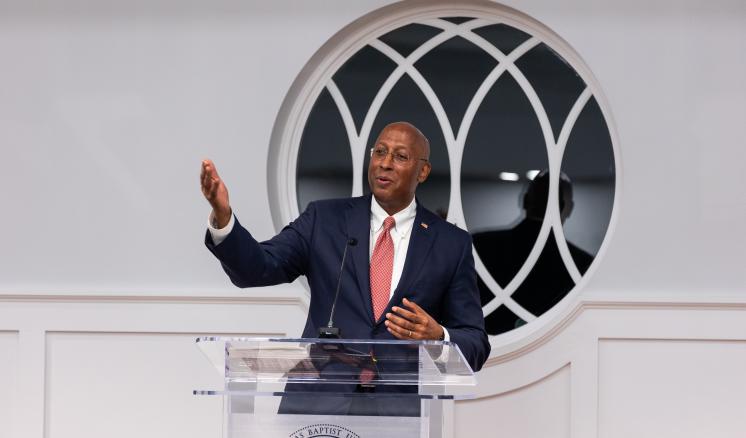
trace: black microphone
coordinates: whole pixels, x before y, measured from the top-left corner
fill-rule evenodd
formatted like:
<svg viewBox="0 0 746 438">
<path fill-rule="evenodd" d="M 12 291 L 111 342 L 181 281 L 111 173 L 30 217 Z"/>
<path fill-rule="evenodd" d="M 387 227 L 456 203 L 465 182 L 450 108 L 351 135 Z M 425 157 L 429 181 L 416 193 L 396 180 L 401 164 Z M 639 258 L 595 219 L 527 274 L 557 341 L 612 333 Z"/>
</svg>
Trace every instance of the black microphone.
<svg viewBox="0 0 746 438">
<path fill-rule="evenodd" d="M 342 259 L 340 266 L 340 270 L 334 300 L 331 308 L 330 317 L 327 326 L 319 328 L 319 338 L 329 338 L 336 339 L 341 337 L 341 333 L 340 329 L 334 326 L 333 319 L 337 300 L 339 295 L 341 284 L 341 280 L 345 264 L 346 255 L 349 247 L 357 245 L 357 239 L 351 238 L 346 241 Z"/>
</svg>

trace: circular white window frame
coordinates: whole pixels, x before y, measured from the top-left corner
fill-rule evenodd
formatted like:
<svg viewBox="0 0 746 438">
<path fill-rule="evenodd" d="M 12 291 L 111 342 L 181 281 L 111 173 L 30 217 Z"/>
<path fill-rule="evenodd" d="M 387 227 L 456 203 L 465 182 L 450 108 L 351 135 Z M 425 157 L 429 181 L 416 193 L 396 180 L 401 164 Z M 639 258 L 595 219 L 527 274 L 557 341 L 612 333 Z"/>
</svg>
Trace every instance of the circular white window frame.
<svg viewBox="0 0 746 438">
<path fill-rule="evenodd" d="M 500 335 L 491 337 L 492 357 L 500 356 L 536 343 L 569 317 L 578 302 L 578 295 L 594 272 L 605 252 L 616 225 L 622 183 L 618 137 L 607 101 L 596 78 L 581 58 L 564 39 L 539 22 L 512 8 L 485 1 L 458 2 L 448 1 L 410 2 L 405 1 L 378 9 L 349 24 L 332 37 L 315 53 L 296 78 L 282 104 L 272 131 L 268 161 L 268 188 L 272 219 L 277 231 L 299 215 L 296 188 L 297 161 L 301 138 L 309 114 L 320 93 L 329 85 L 334 74 L 349 58 L 378 37 L 415 21 L 420 22 L 446 17 L 466 16 L 489 21 L 483 25 L 502 23 L 523 31 L 548 45 L 559 54 L 576 70 L 587 86 L 568 118 L 576 117 L 590 97 L 595 98 L 605 119 L 611 139 L 615 163 L 615 191 L 611 217 L 603 242 L 591 266 L 584 275 L 580 275 L 571 262 L 568 268 L 577 285 L 557 304 L 530 323 Z M 456 178 L 452 177 L 451 201 L 449 208 L 449 219 L 461 225 L 465 224 L 460 198 L 460 169 L 456 169 Z M 353 155 L 353 162 L 361 161 L 353 166 L 353 195 L 362 194 L 362 159 Z M 547 211 L 550 219 L 546 220 L 538 240 L 545 239 L 553 223 L 559 221 L 559 208 L 550 206 Z M 460 166 L 463 147 L 448 148 L 451 166 Z M 558 178 L 553 178 L 550 187 L 549 200 L 557 199 Z M 563 151 L 556 152 L 560 159 L 550 160 L 550 172 L 559 170 Z M 532 252 L 524 266 L 532 267 L 531 258 L 538 259 L 540 249 Z M 557 144 L 564 144 L 570 133 L 570 129 L 560 135 Z M 363 134 L 359 138 L 367 142 L 368 134 L 363 127 Z M 477 268 L 481 275 L 479 256 L 475 254 Z M 519 272 L 517 276 L 525 277 L 528 272 Z M 458 154 L 458 160 L 453 160 L 453 154 Z M 554 228 L 561 233 L 562 226 Z M 490 312 L 489 303 L 485 307 Z"/>
</svg>

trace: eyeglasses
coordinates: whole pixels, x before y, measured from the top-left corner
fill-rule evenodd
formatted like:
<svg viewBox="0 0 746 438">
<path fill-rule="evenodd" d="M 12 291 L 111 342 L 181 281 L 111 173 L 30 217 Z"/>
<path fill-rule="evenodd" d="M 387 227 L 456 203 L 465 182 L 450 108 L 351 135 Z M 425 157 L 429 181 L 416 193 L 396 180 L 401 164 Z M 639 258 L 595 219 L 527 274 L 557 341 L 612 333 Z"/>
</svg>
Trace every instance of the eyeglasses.
<svg viewBox="0 0 746 438">
<path fill-rule="evenodd" d="M 370 154 L 371 158 L 378 160 L 384 160 L 388 155 L 392 155 L 393 159 L 395 163 L 403 165 L 407 164 L 411 161 L 414 161 L 415 159 L 404 152 L 399 151 L 389 152 L 387 148 L 380 146 L 370 148 Z M 417 160 L 428 162 L 428 159 L 424 158 L 417 158 Z"/>
</svg>

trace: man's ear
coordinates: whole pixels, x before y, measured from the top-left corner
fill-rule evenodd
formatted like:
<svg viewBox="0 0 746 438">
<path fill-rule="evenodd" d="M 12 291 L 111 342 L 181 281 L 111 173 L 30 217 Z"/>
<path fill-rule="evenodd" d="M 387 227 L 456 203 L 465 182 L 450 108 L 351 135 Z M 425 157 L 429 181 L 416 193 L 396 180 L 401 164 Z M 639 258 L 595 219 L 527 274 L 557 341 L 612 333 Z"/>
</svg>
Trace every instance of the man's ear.
<svg viewBox="0 0 746 438">
<path fill-rule="evenodd" d="M 430 173 L 431 169 L 431 165 L 429 162 L 425 162 L 422 166 L 419 172 L 418 177 L 418 181 L 419 183 L 423 183 L 428 177 Z"/>
</svg>

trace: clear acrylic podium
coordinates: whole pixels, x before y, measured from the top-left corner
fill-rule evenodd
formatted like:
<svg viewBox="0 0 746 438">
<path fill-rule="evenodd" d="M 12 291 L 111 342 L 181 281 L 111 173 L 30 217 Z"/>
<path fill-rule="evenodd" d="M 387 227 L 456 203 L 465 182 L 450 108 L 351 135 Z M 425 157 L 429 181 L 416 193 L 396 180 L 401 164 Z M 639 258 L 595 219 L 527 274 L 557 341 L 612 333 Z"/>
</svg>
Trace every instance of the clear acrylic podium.
<svg viewBox="0 0 746 438">
<path fill-rule="evenodd" d="M 266 438 L 295 438 L 442 437 L 450 434 L 443 422 L 444 404 L 451 400 L 473 398 L 476 385 L 474 374 L 455 343 L 435 341 L 386 341 L 364 340 L 237 338 L 206 337 L 197 339 L 197 344 L 224 379 L 224 388 L 209 390 L 194 390 L 195 395 L 222 396 L 224 400 L 223 438 L 261 437 Z"/>
</svg>

